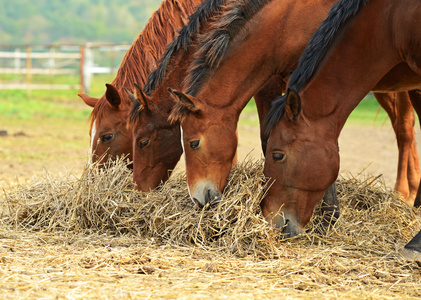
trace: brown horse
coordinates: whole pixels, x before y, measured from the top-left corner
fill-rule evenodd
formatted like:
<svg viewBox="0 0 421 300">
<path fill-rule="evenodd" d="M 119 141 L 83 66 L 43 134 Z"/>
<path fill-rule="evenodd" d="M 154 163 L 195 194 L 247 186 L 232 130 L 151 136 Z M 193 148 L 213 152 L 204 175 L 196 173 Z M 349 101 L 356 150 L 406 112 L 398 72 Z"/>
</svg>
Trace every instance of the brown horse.
<svg viewBox="0 0 421 300">
<path fill-rule="evenodd" d="M 262 204 L 262 210 L 276 225 L 283 225 L 288 222 L 289 232 L 295 233 L 308 222 L 314 207 L 321 199 L 324 192 L 337 177 L 339 168 L 339 154 L 337 144 L 338 137 L 350 113 L 370 90 L 391 91 L 403 91 L 421 88 L 421 2 L 416 0 L 401 1 L 397 0 L 340 0 L 332 9 L 326 19 L 313 36 L 300 59 L 299 65 L 290 78 L 286 95 L 275 101 L 268 115 L 268 127 L 271 131 L 267 147 L 267 158 L 265 164 L 265 174 L 276 180 Z M 411 98 L 415 108 L 420 106 L 421 102 Z M 285 218 L 278 213 L 281 208 L 285 213 Z"/>
<path fill-rule="evenodd" d="M 226 184 L 237 144 L 235 131 L 240 113 L 249 100 L 274 74 L 283 79 L 287 78 L 291 69 L 295 67 L 302 52 L 310 39 L 311 35 L 318 27 L 335 1 L 286 1 L 263 3 L 261 10 L 245 24 L 243 29 L 239 30 L 237 21 L 230 24 L 225 20 L 220 21 L 224 29 L 217 28 L 206 35 L 192 65 L 185 88 L 187 93 L 173 92 L 179 103 L 175 107 L 170 118 L 174 121 L 181 121 L 189 190 L 194 201 L 202 205 L 219 198 Z M 230 35 L 230 31 L 241 32 L 237 38 L 227 41 L 223 38 Z M 267 111 L 270 102 L 260 103 L 262 111 Z M 419 181 L 419 172 L 415 171 L 416 181 Z M 406 165 L 410 159 L 406 158 L 401 162 Z M 263 213 L 267 216 L 271 212 L 264 209 Z M 415 194 L 416 188 L 412 188 L 411 195 Z M 217 51 L 220 47 L 225 50 Z M 412 171 L 406 174 L 412 175 Z"/>
<path fill-rule="evenodd" d="M 208 28 L 208 21 L 223 10 L 226 0 L 212 0 L 204 2 L 190 17 L 188 24 L 181 29 L 179 35 L 168 46 L 160 61 L 159 67 L 150 74 L 143 90 L 135 83 L 134 94 L 128 93 L 129 97 L 134 101 L 128 120 L 129 126 L 132 131 L 133 147 L 133 180 L 137 188 L 146 192 L 157 187 L 159 183 L 167 180 L 183 152 L 180 140 L 180 126 L 171 125 L 167 120 L 174 103 L 167 89 L 168 85 L 181 87 L 188 66 L 184 61 L 184 50 L 194 43 L 195 36 Z"/>
<path fill-rule="evenodd" d="M 132 103 L 124 91 L 125 88 L 131 88 L 135 82 L 143 86 L 146 81 L 148 74 L 158 66 L 158 60 L 164 52 L 166 45 L 176 37 L 180 28 L 188 22 L 188 17 L 194 11 L 196 6 L 200 4 L 200 0 L 184 0 L 178 1 L 164 0 L 157 11 L 153 13 L 144 29 L 133 43 L 123 59 L 115 79 L 111 84 L 106 84 L 106 93 L 99 99 L 83 94 L 78 94 L 88 106 L 92 107 L 90 132 L 91 140 L 91 154 L 93 163 L 100 159 L 104 162 L 110 159 L 114 159 L 118 156 L 127 155 L 132 162 L 132 133 L 127 129 L 126 122 Z M 161 180 L 163 175 L 150 173 L 148 177 L 152 180 Z"/>
<path fill-rule="evenodd" d="M 183 151 L 181 145 L 179 123 L 171 124 L 168 118 L 175 103 L 167 90 L 169 86 L 181 89 L 185 78 L 188 73 L 189 62 L 195 58 L 193 54 L 197 43 L 198 35 L 203 34 L 214 28 L 213 22 L 217 15 L 224 14 L 229 14 L 236 8 L 237 2 L 233 1 L 225 5 L 225 1 L 216 1 L 211 5 L 212 1 L 207 1 L 197 10 L 203 13 L 191 15 L 189 24 L 182 29 L 179 36 L 169 45 L 161 60 L 160 66 L 150 74 L 143 91 L 137 86 L 135 92 L 133 106 L 129 118 L 129 124 L 133 131 L 134 149 L 133 148 L 134 181 L 140 189 L 145 191 L 155 187 L 159 182 L 154 185 L 146 185 L 145 181 L 152 169 L 157 168 L 165 169 L 168 175 L 178 161 Z M 277 81 L 272 85 L 266 87 L 270 92 L 256 96 L 256 98 L 271 97 L 271 101 L 282 94 L 282 85 Z M 235 151 L 230 163 L 230 168 L 235 162 Z M 200 27 L 191 24 L 204 23 Z M 248 14 L 253 14 L 251 9 Z M 143 163 L 146 159 L 148 164 Z"/>
</svg>

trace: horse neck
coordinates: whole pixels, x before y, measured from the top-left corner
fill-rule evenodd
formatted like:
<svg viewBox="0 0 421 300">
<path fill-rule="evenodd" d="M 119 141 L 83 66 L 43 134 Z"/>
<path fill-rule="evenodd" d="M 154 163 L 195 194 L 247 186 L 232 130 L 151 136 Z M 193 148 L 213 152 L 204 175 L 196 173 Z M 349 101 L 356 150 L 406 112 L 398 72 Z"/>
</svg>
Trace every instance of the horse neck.
<svg viewBox="0 0 421 300">
<path fill-rule="evenodd" d="M 231 107 L 239 114 L 251 97 L 257 93 L 274 74 L 286 80 L 291 70 L 295 68 L 301 53 L 305 48 L 312 34 L 319 26 L 336 0 L 315 0 L 307 1 L 285 0 L 283 1 L 271 1 L 249 22 L 251 25 L 230 44 L 218 68 L 207 78 L 205 83 L 199 88 L 196 96 L 214 106 L 225 107 Z M 302 22 L 301 19 L 308 19 L 312 22 Z M 270 101 L 275 99 L 266 99 Z"/>
<path fill-rule="evenodd" d="M 323 126 L 333 138 L 337 139 L 342 128 L 351 112 L 380 79 L 392 69 L 399 61 L 393 48 L 393 39 L 390 35 L 390 32 L 381 26 L 386 26 L 384 22 L 388 22 L 386 12 L 379 12 L 384 8 L 380 1 L 373 0 L 366 5 L 343 31 L 339 40 L 335 41 L 320 64 L 314 76 L 300 92 L 302 103 L 303 113 L 308 120 L 317 124 L 329 124 L 329 126 Z"/>
</svg>

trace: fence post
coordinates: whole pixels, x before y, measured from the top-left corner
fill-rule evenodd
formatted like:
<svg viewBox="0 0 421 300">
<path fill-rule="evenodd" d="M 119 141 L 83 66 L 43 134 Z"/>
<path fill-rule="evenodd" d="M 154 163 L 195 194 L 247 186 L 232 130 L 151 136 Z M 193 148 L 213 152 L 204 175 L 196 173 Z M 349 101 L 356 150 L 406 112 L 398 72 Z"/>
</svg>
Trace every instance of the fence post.
<svg viewBox="0 0 421 300">
<path fill-rule="evenodd" d="M 85 63 L 85 45 L 81 45 L 80 48 L 80 86 L 80 93 L 84 93 L 85 91 L 85 69 L 84 71 Z"/>
<path fill-rule="evenodd" d="M 32 66 L 31 51 L 31 47 L 29 46 L 27 46 L 26 51 L 27 56 L 26 59 L 26 75 L 27 93 L 29 94 L 31 90 L 31 80 L 32 74 L 31 70 Z"/>
<path fill-rule="evenodd" d="M 15 70 L 19 70 L 21 67 L 21 63 L 20 52 L 21 54 L 20 48 L 15 48 L 15 52 L 14 65 Z"/>
<path fill-rule="evenodd" d="M 85 46 L 84 65 L 83 69 L 84 71 L 84 88 L 86 92 L 89 92 L 90 90 L 90 83 L 92 76 L 92 69 L 91 71 L 93 64 L 93 54 L 92 47 L 88 45 Z"/>
</svg>

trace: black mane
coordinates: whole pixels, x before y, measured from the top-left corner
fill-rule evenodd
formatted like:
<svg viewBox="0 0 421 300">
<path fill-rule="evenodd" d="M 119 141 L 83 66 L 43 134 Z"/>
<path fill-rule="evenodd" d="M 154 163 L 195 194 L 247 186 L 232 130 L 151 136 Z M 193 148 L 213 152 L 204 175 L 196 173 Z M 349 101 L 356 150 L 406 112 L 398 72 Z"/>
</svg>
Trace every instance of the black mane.
<svg viewBox="0 0 421 300">
<path fill-rule="evenodd" d="M 360 10 L 369 0 L 340 0 L 332 7 L 327 17 L 313 35 L 300 59 L 297 67 L 292 74 L 288 84 L 288 89 L 285 95 L 282 96 L 274 101 L 265 121 L 265 127 L 268 135 L 271 129 L 277 124 L 284 113 L 285 100 L 288 94 L 291 89 L 298 93 L 311 79 L 335 39 L 341 31 L 340 29 L 357 15 Z"/>
<path fill-rule="evenodd" d="M 191 44 L 195 36 L 199 33 L 200 27 L 205 27 L 211 18 L 219 12 L 227 0 L 208 0 L 203 2 L 189 18 L 189 23 L 182 28 L 178 37 L 168 44 L 165 52 L 159 62 L 159 66 L 151 73 L 149 74 L 147 82 L 142 90 L 149 96 L 165 78 L 167 68 L 173 56 L 181 49 L 187 50 Z"/>
<path fill-rule="evenodd" d="M 143 90 L 148 96 L 162 83 L 165 78 L 168 65 L 173 57 L 180 49 L 187 50 L 192 43 L 195 36 L 199 33 L 200 27 L 206 27 L 211 18 L 220 12 L 223 6 L 228 0 L 208 0 L 203 2 L 189 18 L 189 23 L 181 28 L 178 37 L 168 44 L 164 53 L 158 63 L 158 67 L 152 72 L 149 75 Z M 140 104 L 138 101 L 134 101 L 131 108 L 128 119 L 130 124 L 136 123 L 140 115 Z"/>
<path fill-rule="evenodd" d="M 195 96 L 198 91 L 209 75 L 210 71 L 218 67 L 225 54 L 230 42 L 238 35 L 252 17 L 271 0 L 238 0 L 229 2 L 221 15 L 216 22 L 212 23 L 213 29 L 203 36 L 201 42 L 200 46 L 195 55 L 196 57 L 190 68 L 186 83 L 186 92 L 190 95 Z"/>
</svg>

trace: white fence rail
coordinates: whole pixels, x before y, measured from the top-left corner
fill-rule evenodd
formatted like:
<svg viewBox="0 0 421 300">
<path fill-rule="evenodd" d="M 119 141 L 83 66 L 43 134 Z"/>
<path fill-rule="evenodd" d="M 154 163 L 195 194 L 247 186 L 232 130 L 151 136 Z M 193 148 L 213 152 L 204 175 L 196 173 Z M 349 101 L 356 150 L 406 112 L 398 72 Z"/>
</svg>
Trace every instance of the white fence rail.
<svg viewBox="0 0 421 300">
<path fill-rule="evenodd" d="M 21 47 L 0 45 L 0 75 L 17 75 L 10 80 L 4 80 L 0 76 L 0 89 L 24 89 L 28 90 L 45 89 L 78 89 L 83 92 L 85 91 L 89 92 L 91 79 L 96 74 L 103 74 L 116 73 L 122 59 L 131 45 L 126 44 L 122 45 L 106 44 L 90 44 L 82 45 L 58 45 L 23 46 Z M 34 83 L 34 75 L 44 75 L 52 77 L 71 74 L 79 76 L 79 84 L 55 84 L 52 78 L 49 83 Z"/>
</svg>

